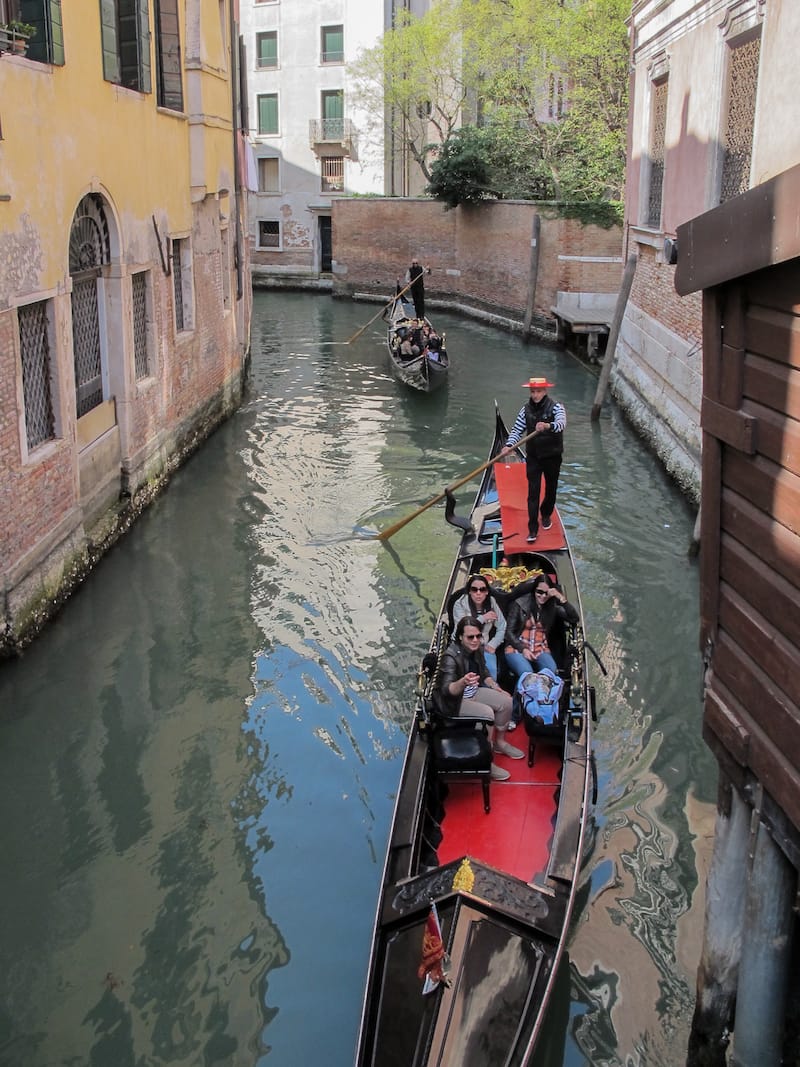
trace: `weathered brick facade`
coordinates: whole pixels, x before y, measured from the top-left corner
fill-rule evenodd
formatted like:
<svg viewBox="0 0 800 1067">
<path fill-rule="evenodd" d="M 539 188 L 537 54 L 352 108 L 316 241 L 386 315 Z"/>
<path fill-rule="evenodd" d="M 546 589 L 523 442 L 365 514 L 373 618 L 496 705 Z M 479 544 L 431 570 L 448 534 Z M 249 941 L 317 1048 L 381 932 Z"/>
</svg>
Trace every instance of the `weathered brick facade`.
<svg viewBox="0 0 800 1067">
<path fill-rule="evenodd" d="M 205 62 L 185 67 L 186 102 L 193 101 L 191 120 L 178 93 L 165 102 L 148 90 L 120 89 L 100 64 L 100 27 L 97 11 L 78 4 L 63 12 L 64 52 L 48 39 L 46 60 L 0 61 L 0 98 L 16 101 L 3 117 L 3 187 L 0 202 L 0 656 L 15 653 L 34 637 L 110 545 L 125 531 L 181 462 L 239 402 L 249 341 L 251 304 L 242 177 L 245 172 L 244 137 L 230 118 L 238 90 L 235 50 L 220 29 L 231 12 L 227 3 L 178 21 L 178 33 Z M 139 44 L 150 47 L 161 31 L 136 20 Z M 39 150 L 47 143 L 59 165 L 43 172 Z"/>
<path fill-rule="evenodd" d="M 432 298 L 454 298 L 455 302 L 475 303 L 491 311 L 521 319 L 526 308 L 531 267 L 531 238 L 534 215 L 539 214 L 541 222 L 539 258 L 534 313 L 549 320 L 558 290 L 614 294 L 618 290 L 621 271 L 621 231 L 617 226 L 608 230 L 557 217 L 552 209 L 529 202 L 495 202 L 447 211 L 440 203 L 428 200 L 371 199 L 366 200 L 338 200 L 333 206 L 334 295 L 345 295 L 363 291 L 385 295 L 404 274 L 414 254 L 433 270 L 425 285 Z"/>
</svg>

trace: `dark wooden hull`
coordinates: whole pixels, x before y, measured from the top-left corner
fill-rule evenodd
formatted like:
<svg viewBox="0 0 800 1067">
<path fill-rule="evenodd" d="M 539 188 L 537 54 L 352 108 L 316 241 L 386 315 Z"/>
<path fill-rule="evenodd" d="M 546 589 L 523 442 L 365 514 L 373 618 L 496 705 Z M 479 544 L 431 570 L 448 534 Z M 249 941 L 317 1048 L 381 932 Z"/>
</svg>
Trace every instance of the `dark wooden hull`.
<svg viewBox="0 0 800 1067">
<path fill-rule="evenodd" d="M 401 333 L 408 323 L 414 320 L 415 312 L 413 303 L 404 295 L 399 295 L 393 302 L 387 314 L 388 327 L 387 334 L 387 348 L 394 375 L 403 383 L 414 389 L 425 392 L 431 392 L 443 386 L 447 381 L 449 369 L 449 359 L 446 348 L 442 347 L 435 358 L 424 353 L 412 359 L 403 359 L 400 354 Z M 425 322 L 430 326 L 430 320 L 426 317 Z"/>
<path fill-rule="evenodd" d="M 579 624 L 570 653 L 572 667 L 569 724 L 530 768 L 525 760 L 508 761 L 511 781 L 491 783 L 491 812 L 484 814 L 479 784 L 464 781 L 443 791 L 432 766 L 422 678 L 418 712 L 412 727 L 393 820 L 378 905 L 356 1059 L 356 1067 L 484 1067 L 531 1064 L 565 947 L 576 891 L 592 787 L 591 728 L 594 694 L 587 680 L 586 653 Z M 445 594 L 431 650 L 437 652 L 449 598 L 478 569 L 497 566 L 504 557 L 512 566 L 555 573 L 569 601 L 581 612 L 579 592 L 569 546 L 557 511 L 550 531 L 541 531 L 534 553 L 526 543 L 527 515 L 523 464 L 506 460 L 486 470 L 470 516 L 475 532 L 464 532 Z M 434 901 L 450 963 L 450 985 L 424 995 L 418 973 L 425 924 Z M 492 456 L 501 448 L 507 432 L 498 413 Z M 528 743 L 522 725 L 509 738 L 519 748 Z"/>
</svg>

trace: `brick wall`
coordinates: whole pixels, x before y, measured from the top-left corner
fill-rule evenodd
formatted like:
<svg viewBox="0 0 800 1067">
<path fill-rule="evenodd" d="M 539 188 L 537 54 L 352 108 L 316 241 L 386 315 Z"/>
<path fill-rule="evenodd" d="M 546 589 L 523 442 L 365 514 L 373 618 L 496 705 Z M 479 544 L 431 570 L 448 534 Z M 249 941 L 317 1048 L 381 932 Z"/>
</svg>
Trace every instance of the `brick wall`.
<svg viewBox="0 0 800 1067">
<path fill-rule="evenodd" d="M 608 230 L 557 217 L 545 207 L 526 202 L 498 202 L 447 211 L 437 202 L 425 199 L 369 199 L 361 200 L 339 199 L 332 204 L 334 295 L 346 295 L 363 292 L 385 295 L 405 272 L 414 254 L 433 270 L 425 288 L 431 297 L 452 297 L 466 303 L 475 302 L 518 319 L 524 317 L 530 274 L 532 223 L 537 211 L 541 219 L 540 250 L 535 306 L 535 312 L 548 318 L 558 290 L 616 294 L 622 273 L 622 231 L 618 226 Z"/>
<path fill-rule="evenodd" d="M 58 409 L 59 435 L 24 458 L 20 447 L 21 393 L 16 311 L 0 310 L 0 577 L 5 593 L 0 631 L 0 656 L 28 641 L 89 568 L 93 560 L 115 541 L 173 471 L 239 402 L 242 365 L 249 341 L 238 340 L 235 280 L 231 280 L 230 308 L 224 311 L 219 206 L 214 196 L 194 205 L 192 237 L 193 329 L 177 336 L 174 330 L 174 280 L 155 265 L 150 268 L 153 361 L 149 378 L 133 381 L 132 351 L 115 350 L 115 373 L 120 385 L 115 397 L 121 454 L 101 451 L 103 436 L 80 452 L 77 447 L 69 295 L 52 298 L 58 387 L 54 401 Z M 85 463 L 104 465 L 96 484 L 101 485 L 101 515 L 81 492 Z M 130 347 L 132 334 L 126 301 L 117 296 L 113 306 L 122 309 L 116 329 Z M 119 286 L 124 292 L 130 280 L 123 275 Z"/>
</svg>

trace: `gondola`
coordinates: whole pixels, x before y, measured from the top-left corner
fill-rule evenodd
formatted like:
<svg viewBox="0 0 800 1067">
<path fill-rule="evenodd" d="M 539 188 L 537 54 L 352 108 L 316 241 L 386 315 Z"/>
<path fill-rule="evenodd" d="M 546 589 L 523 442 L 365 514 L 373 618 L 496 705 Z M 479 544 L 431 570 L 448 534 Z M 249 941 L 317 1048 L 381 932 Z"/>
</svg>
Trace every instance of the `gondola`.
<svg viewBox="0 0 800 1067">
<path fill-rule="evenodd" d="M 404 291 L 399 291 L 386 310 L 388 352 L 394 374 L 399 380 L 412 388 L 425 392 L 431 392 L 446 384 L 449 370 L 449 359 L 445 345 L 445 338 L 435 335 L 430 347 L 425 345 L 421 332 L 421 327 L 434 330 L 429 318 L 418 320 L 413 302 Z M 405 340 L 412 342 L 417 351 L 404 356 L 401 349 Z"/>
<path fill-rule="evenodd" d="M 535 546 L 527 544 L 527 486 L 524 460 L 518 451 L 486 467 L 468 520 L 454 516 L 452 495 L 448 497 L 447 517 L 463 531 L 430 646 L 419 672 L 416 710 L 401 776 L 380 889 L 355 1059 L 356 1067 L 524 1067 L 532 1064 L 566 944 L 575 901 L 586 829 L 596 795 L 596 774 L 590 748 L 596 696 L 589 682 L 579 591 L 570 547 L 557 509 L 550 530 L 541 529 Z M 479 752 L 478 730 L 446 717 L 437 698 L 437 671 L 452 628 L 451 605 L 477 571 L 485 575 L 506 616 L 512 598 L 530 591 L 541 571 L 555 577 L 580 620 L 565 628 L 565 656 L 559 670 L 565 683 L 556 721 L 546 726 L 526 717 L 508 737 L 528 759 L 493 758 L 512 773 L 509 781 L 491 781 Z M 491 458 L 498 455 L 508 435 L 498 411 Z"/>
</svg>

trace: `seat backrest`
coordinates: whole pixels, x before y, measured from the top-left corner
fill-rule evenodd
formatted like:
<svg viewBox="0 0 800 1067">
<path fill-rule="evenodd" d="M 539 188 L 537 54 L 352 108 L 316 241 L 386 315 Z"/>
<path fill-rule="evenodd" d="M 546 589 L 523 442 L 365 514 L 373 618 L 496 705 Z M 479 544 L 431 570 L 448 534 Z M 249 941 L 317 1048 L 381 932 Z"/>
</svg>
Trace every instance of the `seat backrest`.
<svg viewBox="0 0 800 1067">
<path fill-rule="evenodd" d="M 455 626 L 453 615 L 454 606 L 458 599 L 466 594 L 468 586 L 464 585 L 452 592 L 448 598 L 446 606 L 447 621 L 450 635 L 454 632 Z"/>
</svg>

